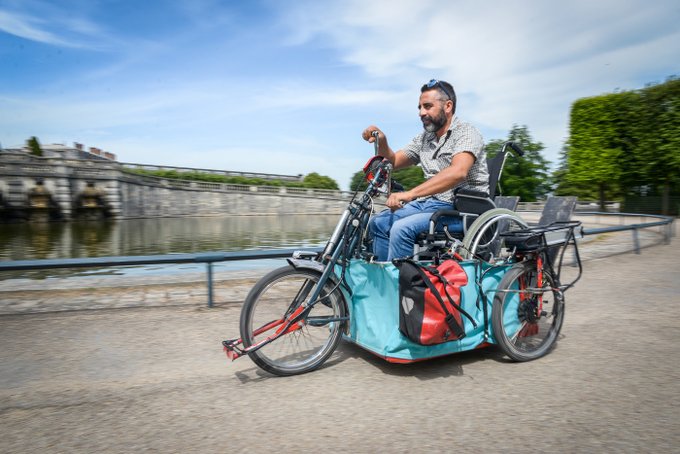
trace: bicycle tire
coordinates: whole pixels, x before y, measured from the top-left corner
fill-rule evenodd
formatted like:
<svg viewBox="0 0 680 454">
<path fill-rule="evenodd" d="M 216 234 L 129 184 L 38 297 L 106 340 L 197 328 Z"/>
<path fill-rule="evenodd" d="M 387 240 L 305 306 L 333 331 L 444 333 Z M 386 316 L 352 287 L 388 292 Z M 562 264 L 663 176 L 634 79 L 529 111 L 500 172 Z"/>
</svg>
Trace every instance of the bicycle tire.
<svg viewBox="0 0 680 454">
<path fill-rule="evenodd" d="M 546 269 L 543 273 L 543 281 L 540 288 L 544 289 L 540 314 L 538 308 L 540 303 L 537 293 L 519 292 L 527 288 L 539 288 L 536 284 L 536 264 L 533 260 L 515 264 L 506 273 L 499 284 L 494 299 L 492 311 L 492 327 L 494 337 L 505 354 L 513 360 L 520 362 L 538 359 L 550 351 L 556 342 L 563 323 L 565 308 L 563 294 L 557 288 L 557 284 Z"/>
<path fill-rule="evenodd" d="M 345 317 L 346 307 L 341 292 L 329 281 L 321 292 L 327 297 L 315 304 L 304 319 L 300 329 L 287 333 L 258 349 L 249 353 L 250 358 L 262 369 L 275 375 L 284 376 L 306 373 L 319 367 L 331 356 L 341 339 L 344 321 L 323 322 L 324 318 L 339 319 Z M 297 269 L 290 265 L 275 270 L 264 276 L 251 290 L 246 298 L 241 314 L 240 329 L 244 347 L 248 348 L 265 338 L 274 334 L 275 328 L 260 334 L 256 332 L 258 328 L 270 322 L 283 319 L 288 310 L 293 310 L 308 298 L 309 293 L 319 280 L 322 272 L 310 269 Z"/>
<path fill-rule="evenodd" d="M 477 247 L 475 247 L 475 242 L 481 230 L 490 222 L 497 222 L 503 220 L 514 222 L 523 227 L 529 226 L 517 213 L 511 210 L 503 208 L 494 208 L 479 215 L 467 230 L 463 239 L 462 250 L 462 255 L 464 259 L 472 259 L 477 253 Z"/>
</svg>

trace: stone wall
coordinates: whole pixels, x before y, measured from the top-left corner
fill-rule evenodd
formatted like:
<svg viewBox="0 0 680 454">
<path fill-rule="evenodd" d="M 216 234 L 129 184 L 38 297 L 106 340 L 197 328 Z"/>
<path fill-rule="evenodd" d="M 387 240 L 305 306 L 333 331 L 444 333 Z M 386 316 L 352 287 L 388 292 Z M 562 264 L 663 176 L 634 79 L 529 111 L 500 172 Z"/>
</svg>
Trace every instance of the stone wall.
<svg viewBox="0 0 680 454">
<path fill-rule="evenodd" d="M 232 215 L 333 214 L 342 212 L 348 201 L 349 194 L 341 191 L 331 191 L 259 186 L 236 185 L 175 180 L 141 176 L 126 172 L 118 163 L 86 160 L 35 157 L 24 153 L 5 153 L 0 153 L 0 193 L 4 205 L 3 212 L 23 212 L 30 209 L 28 195 L 39 179 L 51 196 L 62 218 L 67 220 L 73 217 L 76 202 L 90 181 L 100 191 L 111 215 L 116 218 Z"/>
</svg>

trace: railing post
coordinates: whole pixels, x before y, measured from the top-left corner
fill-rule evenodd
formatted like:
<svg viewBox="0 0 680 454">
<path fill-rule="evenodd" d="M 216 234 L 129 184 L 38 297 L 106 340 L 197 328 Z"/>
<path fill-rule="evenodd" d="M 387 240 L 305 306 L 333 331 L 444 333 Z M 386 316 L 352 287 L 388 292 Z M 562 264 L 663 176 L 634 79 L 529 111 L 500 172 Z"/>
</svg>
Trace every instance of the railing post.
<svg viewBox="0 0 680 454">
<path fill-rule="evenodd" d="M 673 236 L 673 223 L 671 220 L 671 222 L 665 225 L 665 244 L 669 244 L 671 243 L 671 239 Z"/>
<path fill-rule="evenodd" d="M 632 228 L 633 235 L 634 251 L 636 254 L 640 254 L 640 248 L 638 232 L 637 228 Z"/>
<path fill-rule="evenodd" d="M 208 307 L 211 308 L 213 307 L 213 262 L 207 262 L 207 287 L 208 303 Z"/>
</svg>

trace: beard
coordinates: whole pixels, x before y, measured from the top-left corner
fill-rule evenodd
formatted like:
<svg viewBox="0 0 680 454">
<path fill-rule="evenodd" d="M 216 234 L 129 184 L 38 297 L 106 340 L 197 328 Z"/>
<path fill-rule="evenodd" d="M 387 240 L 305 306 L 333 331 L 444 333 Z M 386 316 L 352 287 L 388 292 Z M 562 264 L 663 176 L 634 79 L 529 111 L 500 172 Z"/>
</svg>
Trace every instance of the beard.
<svg viewBox="0 0 680 454">
<path fill-rule="evenodd" d="M 435 117 L 430 117 L 432 116 L 427 115 L 421 118 L 425 130 L 430 133 L 435 132 L 442 128 L 446 123 L 446 117 L 444 111 L 440 110 L 439 114 Z"/>
</svg>

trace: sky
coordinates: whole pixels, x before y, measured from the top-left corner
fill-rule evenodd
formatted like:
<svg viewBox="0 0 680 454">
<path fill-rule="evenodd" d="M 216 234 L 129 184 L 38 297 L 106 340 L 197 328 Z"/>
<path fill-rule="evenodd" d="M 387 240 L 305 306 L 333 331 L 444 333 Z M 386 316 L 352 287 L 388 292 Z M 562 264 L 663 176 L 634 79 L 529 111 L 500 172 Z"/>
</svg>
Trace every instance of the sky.
<svg viewBox="0 0 680 454">
<path fill-rule="evenodd" d="M 373 146 L 361 140 L 361 131 L 370 124 L 381 127 L 393 149 L 401 148 L 422 130 L 417 108 L 420 87 L 432 78 L 452 82 L 458 95 L 457 116 L 479 128 L 486 141 L 506 138 L 513 125 L 526 125 L 535 141 L 545 144 L 544 156 L 555 166 L 569 133 L 569 109 L 576 99 L 643 87 L 680 74 L 680 3 L 676 0 L 484 0 L 255 0 L 251 1 L 205 0 L 0 0 L 0 144 L 7 148 L 21 145 L 33 135 L 43 144 L 77 142 L 117 154 L 120 162 L 294 175 L 315 172 L 332 177 L 346 190 L 352 176 L 373 153 Z"/>
</svg>

